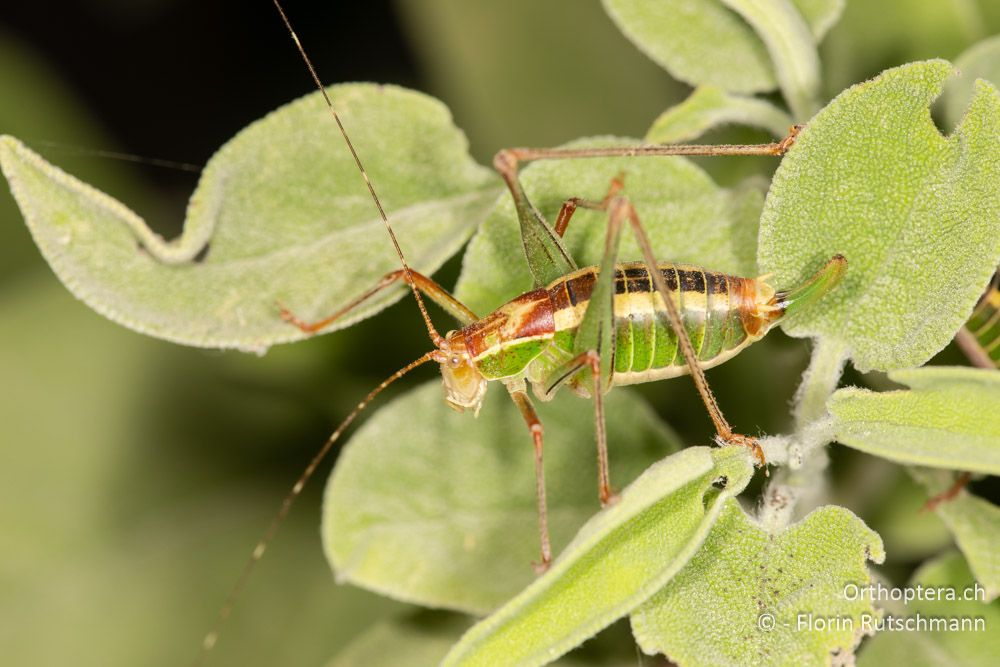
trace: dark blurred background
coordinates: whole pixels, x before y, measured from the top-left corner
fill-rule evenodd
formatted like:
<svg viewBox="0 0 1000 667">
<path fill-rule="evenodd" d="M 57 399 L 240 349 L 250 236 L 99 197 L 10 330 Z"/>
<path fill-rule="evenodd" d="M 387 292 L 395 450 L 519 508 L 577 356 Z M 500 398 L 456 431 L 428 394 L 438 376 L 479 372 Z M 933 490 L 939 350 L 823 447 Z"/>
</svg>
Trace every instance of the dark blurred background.
<svg viewBox="0 0 1000 667">
<path fill-rule="evenodd" d="M 302 467 L 336 421 L 378 380 L 427 349 L 426 334 L 411 310 L 401 305 L 345 332 L 271 350 L 265 358 L 180 347 L 123 330 L 72 299 L 40 258 L 9 195 L 0 195 L 0 515 L 5 536 L 0 562 L 0 643 L 6 664 L 175 664 L 189 662 L 250 549 Z M 166 236 L 178 234 L 197 173 L 101 156 L 103 150 L 200 166 L 240 128 L 313 87 L 270 1 L 81 0 L 5 4 L 0 10 L 0 133 L 15 134 L 56 164 L 126 203 Z M 550 145 L 588 134 L 642 135 L 655 116 L 689 92 L 630 46 L 595 2 L 575 0 L 408 0 L 358 3 L 288 1 L 286 9 L 325 81 L 389 81 L 432 93 L 451 107 L 481 163 L 504 145 Z M 375 619 L 403 607 L 366 593 L 334 586 L 317 539 L 322 472 L 297 506 L 225 632 L 212 664 L 318 664 Z M 1000 30 L 1000 8 L 991 2 L 944 3 L 897 0 L 885 3 L 852 3 L 822 48 L 829 93 L 895 64 L 930 56 L 954 57 L 973 41 Z M 709 375 L 731 420 L 747 431 L 779 432 L 787 426 L 788 405 L 808 355 L 807 344 L 775 335 Z M 931 518 L 915 518 L 921 497 L 887 464 L 835 450 L 835 474 L 854 481 L 842 500 L 880 528 L 902 571 L 948 539 Z M 643 392 L 688 442 L 704 442 L 711 429 L 688 382 L 648 385 Z M 899 484 L 906 502 L 877 510 Z M 438 274 L 445 285 L 455 282 L 457 260 Z M 961 357 L 948 350 L 942 360 L 961 364 Z M 724 181 L 727 167 L 711 166 Z"/>
</svg>

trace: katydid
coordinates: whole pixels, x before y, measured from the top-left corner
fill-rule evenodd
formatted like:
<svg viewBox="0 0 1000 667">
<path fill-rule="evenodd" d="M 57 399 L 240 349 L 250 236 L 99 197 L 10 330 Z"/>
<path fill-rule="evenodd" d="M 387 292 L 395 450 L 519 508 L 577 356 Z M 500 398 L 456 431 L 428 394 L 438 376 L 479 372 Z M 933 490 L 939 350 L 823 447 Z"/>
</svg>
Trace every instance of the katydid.
<svg viewBox="0 0 1000 667">
<path fill-rule="evenodd" d="M 298 495 L 344 431 L 379 393 L 408 372 L 432 360 L 440 365 L 447 403 L 458 410 L 478 412 L 490 380 L 504 384 L 533 438 L 540 541 L 539 572 L 547 568 L 551 560 L 543 460 L 543 428 L 527 392 L 529 383 L 537 399 L 549 400 L 562 385 L 593 399 L 598 458 L 598 496 L 604 506 L 616 500 L 610 481 L 602 395 L 615 386 L 691 374 L 716 429 L 719 444 L 751 447 L 760 465 L 766 464 L 757 439 L 734 432 L 721 412 L 704 375 L 704 369 L 722 363 L 765 334 L 783 316 L 813 302 L 837 285 L 848 266 L 843 256 L 835 254 L 808 281 L 792 289 L 776 290 L 765 279 L 738 277 L 696 267 L 656 261 L 636 210 L 623 194 L 624 177 L 613 178 L 606 196 L 599 202 L 576 198 L 566 200 L 553 226 L 533 207 L 518 178 L 518 164 L 533 160 L 628 156 L 704 155 L 783 155 L 794 142 L 797 126 L 780 142 L 756 145 L 672 145 L 587 149 L 508 149 L 497 154 L 494 163 L 510 190 L 517 212 L 526 258 L 536 286 L 481 318 L 432 279 L 410 269 L 374 187 L 329 96 L 279 2 L 273 1 L 342 135 L 389 235 L 401 266 L 337 312 L 316 322 L 304 321 L 282 306 L 281 317 L 306 333 L 316 333 L 341 318 L 379 292 L 402 281 L 412 290 L 434 349 L 398 370 L 372 390 L 333 432 L 299 478 L 253 552 L 203 645 L 202 655 L 214 645 L 220 624 L 228 617 L 245 582 Z M 600 266 L 578 268 L 561 240 L 578 207 L 606 211 L 608 221 L 604 254 Z M 623 226 L 629 225 L 642 248 L 643 262 L 617 263 L 617 250 Z M 431 321 L 422 294 L 458 320 L 460 327 L 442 336 Z"/>
<path fill-rule="evenodd" d="M 969 319 L 956 336 L 956 340 L 973 365 L 983 368 L 1000 368 L 1000 268 L 998 268 L 974 309 Z"/>
</svg>

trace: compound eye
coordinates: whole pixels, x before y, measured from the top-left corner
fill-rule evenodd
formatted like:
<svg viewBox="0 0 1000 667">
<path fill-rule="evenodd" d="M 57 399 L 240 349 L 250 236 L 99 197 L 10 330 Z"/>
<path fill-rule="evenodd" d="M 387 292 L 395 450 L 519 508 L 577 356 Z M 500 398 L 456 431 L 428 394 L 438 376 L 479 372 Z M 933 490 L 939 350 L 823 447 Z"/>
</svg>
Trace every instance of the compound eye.
<svg viewBox="0 0 1000 667">
<path fill-rule="evenodd" d="M 457 356 L 453 356 L 449 359 L 449 363 L 454 367 L 456 367 L 460 365 L 460 361 L 458 357 Z"/>
</svg>

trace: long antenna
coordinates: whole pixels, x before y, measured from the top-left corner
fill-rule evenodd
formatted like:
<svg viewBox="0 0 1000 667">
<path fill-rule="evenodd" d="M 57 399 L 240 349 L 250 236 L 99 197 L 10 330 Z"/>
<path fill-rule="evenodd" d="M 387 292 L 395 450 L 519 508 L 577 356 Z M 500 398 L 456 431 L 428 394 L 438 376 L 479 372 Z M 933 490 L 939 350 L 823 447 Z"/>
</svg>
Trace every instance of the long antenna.
<svg viewBox="0 0 1000 667">
<path fill-rule="evenodd" d="M 195 665 L 200 665 L 216 643 L 221 627 L 229 617 L 254 569 L 262 557 L 301 492 L 320 464 L 343 433 L 363 410 L 387 387 L 410 371 L 434 358 L 438 351 L 434 349 L 400 369 L 384 380 L 366 396 L 331 434 L 307 466 L 288 494 L 283 499 L 281 507 L 256 545 L 251 555 L 246 562 L 240 575 L 220 610 L 213 627 L 203 640 Z"/>
<path fill-rule="evenodd" d="M 353 144 L 328 94 L 279 1 L 273 0 L 274 4 L 291 36 L 311 75 L 315 84 L 322 95 L 351 153 L 391 239 L 393 245 L 405 273 L 406 279 L 416 300 L 429 334 L 435 346 L 439 347 L 445 342 L 433 325 L 420 294 L 413 281 L 410 268 L 402 252 L 384 209 Z"/>
<path fill-rule="evenodd" d="M 213 628 L 204 638 L 195 664 L 200 665 L 217 642 L 221 627 L 229 617 L 258 562 L 261 558 L 308 481 L 343 433 L 357 417 L 383 390 L 413 369 L 435 358 L 441 352 L 435 349 L 403 367 L 384 380 L 366 396 L 331 434 L 317 453 L 309 463 L 284 499 L 279 510 L 258 542 L 220 610 Z M 356 164 L 389 235 L 435 348 L 439 348 L 446 342 L 433 325 L 420 294 L 413 280 L 411 270 L 400 247 L 387 215 L 355 148 L 330 98 L 279 1 L 273 3 L 305 63 L 318 89 L 322 95 Z"/>
<path fill-rule="evenodd" d="M 149 157 L 123 152 L 75 145 L 44 139 L 22 138 L 31 146 L 49 148 L 64 154 L 79 156 L 105 158 L 192 173 L 199 173 L 204 169 L 204 165 L 202 165 L 162 158 Z"/>
</svg>

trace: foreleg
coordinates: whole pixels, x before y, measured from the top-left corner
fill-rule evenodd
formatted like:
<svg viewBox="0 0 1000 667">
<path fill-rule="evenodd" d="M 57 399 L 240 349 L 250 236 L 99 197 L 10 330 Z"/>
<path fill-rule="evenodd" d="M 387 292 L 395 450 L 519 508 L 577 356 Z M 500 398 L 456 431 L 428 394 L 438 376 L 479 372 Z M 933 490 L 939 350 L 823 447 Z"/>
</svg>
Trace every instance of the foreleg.
<svg viewBox="0 0 1000 667">
<path fill-rule="evenodd" d="M 398 269 L 387 274 L 373 287 L 328 317 L 312 322 L 303 321 L 281 305 L 280 317 L 306 333 L 316 333 L 348 314 L 374 296 L 398 282 L 406 282 L 406 270 Z M 410 274 L 415 287 L 464 325 L 478 320 L 475 314 L 437 283 L 431 279 L 411 269 Z"/>
</svg>

